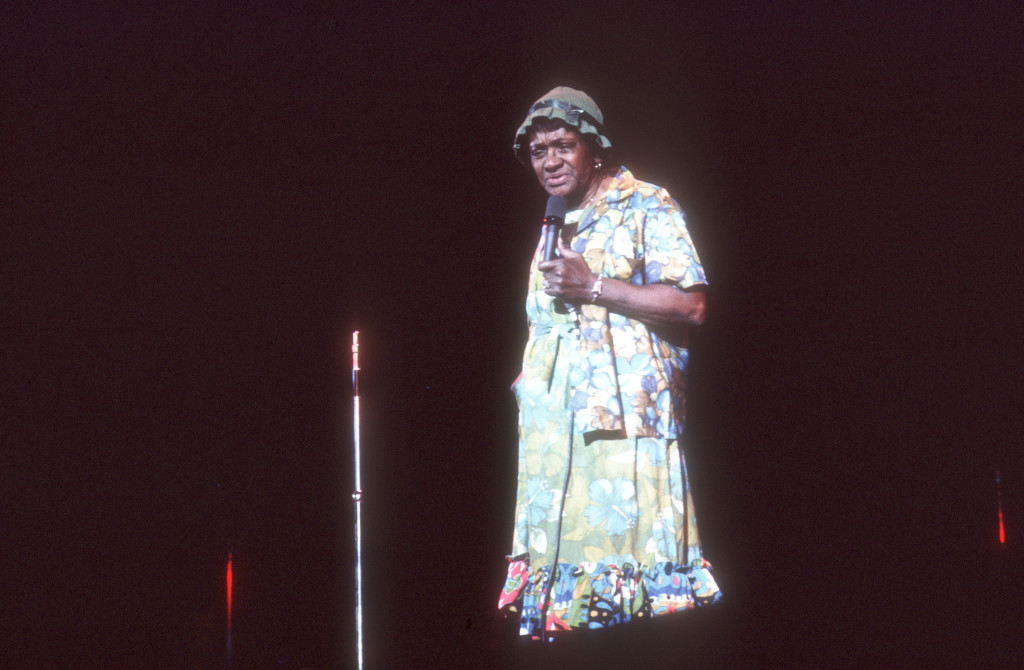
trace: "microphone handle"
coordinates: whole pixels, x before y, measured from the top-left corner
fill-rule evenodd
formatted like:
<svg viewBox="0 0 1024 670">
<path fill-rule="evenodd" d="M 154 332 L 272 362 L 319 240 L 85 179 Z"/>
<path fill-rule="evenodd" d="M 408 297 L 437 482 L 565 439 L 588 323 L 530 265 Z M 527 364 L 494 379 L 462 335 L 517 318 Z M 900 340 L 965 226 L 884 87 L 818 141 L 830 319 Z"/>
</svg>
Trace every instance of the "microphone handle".
<svg viewBox="0 0 1024 670">
<path fill-rule="evenodd" d="M 557 248 L 557 240 L 561 230 L 562 221 L 559 217 L 550 216 L 543 219 L 543 235 L 544 243 L 542 260 L 548 261 L 557 258 L 556 252 Z"/>
</svg>

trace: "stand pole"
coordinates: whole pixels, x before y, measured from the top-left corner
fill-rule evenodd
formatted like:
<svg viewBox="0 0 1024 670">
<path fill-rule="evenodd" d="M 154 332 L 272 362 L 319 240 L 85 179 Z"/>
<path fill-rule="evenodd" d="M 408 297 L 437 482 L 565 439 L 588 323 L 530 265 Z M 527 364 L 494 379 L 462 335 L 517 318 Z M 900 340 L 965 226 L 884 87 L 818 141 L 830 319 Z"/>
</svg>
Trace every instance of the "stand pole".
<svg viewBox="0 0 1024 670">
<path fill-rule="evenodd" d="M 362 493 L 360 475 L 360 425 L 358 377 L 359 370 L 358 357 L 358 331 L 354 331 L 352 342 L 352 371 L 354 422 L 354 462 L 355 486 L 352 496 L 355 506 L 356 583 L 356 617 L 358 670 L 363 670 L 362 592 L 361 549 L 361 509 Z"/>
</svg>

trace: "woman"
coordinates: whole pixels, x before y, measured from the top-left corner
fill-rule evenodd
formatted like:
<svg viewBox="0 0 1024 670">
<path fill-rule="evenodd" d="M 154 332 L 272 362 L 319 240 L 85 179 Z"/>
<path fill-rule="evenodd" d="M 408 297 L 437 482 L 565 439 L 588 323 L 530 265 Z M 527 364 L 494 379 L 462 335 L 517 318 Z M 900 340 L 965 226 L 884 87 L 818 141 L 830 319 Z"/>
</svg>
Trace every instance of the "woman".
<svg viewBox="0 0 1024 670">
<path fill-rule="evenodd" d="M 520 634 L 542 639 L 573 628 L 601 628 L 714 602 L 721 596 L 701 553 L 682 447 L 686 385 L 686 330 L 704 321 L 706 279 L 679 208 L 664 189 L 635 180 L 627 169 L 605 170 L 612 145 L 604 133 L 602 112 L 585 92 L 558 86 L 534 104 L 517 133 L 514 148 L 518 158 L 532 168 L 547 194 L 565 197 L 569 206 L 555 260 L 542 261 L 539 246 L 530 271 L 527 310 L 530 327 L 522 373 L 515 386 L 520 409 L 518 486 L 513 549 L 499 607 L 520 617 Z"/>
</svg>

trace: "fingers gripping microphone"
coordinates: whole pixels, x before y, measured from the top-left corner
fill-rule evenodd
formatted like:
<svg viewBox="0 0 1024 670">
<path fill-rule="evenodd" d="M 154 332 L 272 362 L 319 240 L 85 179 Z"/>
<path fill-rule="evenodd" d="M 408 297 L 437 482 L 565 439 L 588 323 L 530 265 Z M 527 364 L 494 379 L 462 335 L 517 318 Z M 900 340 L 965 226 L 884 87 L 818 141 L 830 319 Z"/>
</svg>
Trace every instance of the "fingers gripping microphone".
<svg viewBox="0 0 1024 670">
<path fill-rule="evenodd" d="M 557 240 L 564 222 L 564 218 L 567 208 L 567 201 L 563 196 L 549 196 L 542 225 L 543 243 L 543 253 L 542 260 L 552 260 L 556 258 Z"/>
</svg>

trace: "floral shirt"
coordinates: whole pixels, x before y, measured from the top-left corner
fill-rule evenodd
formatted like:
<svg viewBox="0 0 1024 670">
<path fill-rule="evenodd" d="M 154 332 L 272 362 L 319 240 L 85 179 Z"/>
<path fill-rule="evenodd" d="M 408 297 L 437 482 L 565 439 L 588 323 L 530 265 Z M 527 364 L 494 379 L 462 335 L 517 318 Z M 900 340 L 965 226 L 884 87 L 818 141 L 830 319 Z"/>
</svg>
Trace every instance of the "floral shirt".
<svg viewBox="0 0 1024 670">
<path fill-rule="evenodd" d="M 597 430 L 625 431 L 625 436 L 681 438 L 685 416 L 687 349 L 655 335 L 644 323 L 587 303 L 578 308 L 576 351 L 565 352 L 573 357 L 571 379 L 573 389 L 570 403 L 576 434 Z M 567 214 L 566 225 L 577 224 L 570 246 L 583 255 L 591 270 L 599 275 L 626 281 L 637 285 L 663 283 L 683 289 L 708 283 L 688 232 L 682 210 L 665 189 L 636 180 L 629 171 L 621 167 L 608 191 L 590 207 Z M 574 321 L 571 316 L 560 318 L 542 287 L 543 274 L 536 268 L 542 252 L 539 246 L 532 265 L 527 310 L 530 321 L 530 339 L 524 364 L 524 380 L 551 378 L 555 355 L 530 356 L 533 340 Z"/>
</svg>

